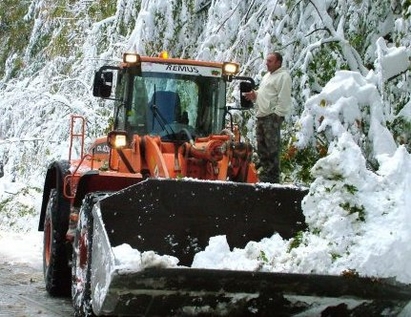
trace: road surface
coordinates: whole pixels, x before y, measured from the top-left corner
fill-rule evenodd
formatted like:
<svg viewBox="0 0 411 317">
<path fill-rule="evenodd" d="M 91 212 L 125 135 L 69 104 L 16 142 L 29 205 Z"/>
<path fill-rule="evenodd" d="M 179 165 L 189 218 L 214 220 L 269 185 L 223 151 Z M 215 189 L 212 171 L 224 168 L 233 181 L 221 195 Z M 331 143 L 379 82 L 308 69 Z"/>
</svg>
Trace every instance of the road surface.
<svg viewBox="0 0 411 317">
<path fill-rule="evenodd" d="M 70 298 L 52 298 L 46 293 L 42 272 L 27 265 L 16 263 L 6 262 L 0 259 L 0 317 L 73 317 L 73 312 Z"/>
</svg>

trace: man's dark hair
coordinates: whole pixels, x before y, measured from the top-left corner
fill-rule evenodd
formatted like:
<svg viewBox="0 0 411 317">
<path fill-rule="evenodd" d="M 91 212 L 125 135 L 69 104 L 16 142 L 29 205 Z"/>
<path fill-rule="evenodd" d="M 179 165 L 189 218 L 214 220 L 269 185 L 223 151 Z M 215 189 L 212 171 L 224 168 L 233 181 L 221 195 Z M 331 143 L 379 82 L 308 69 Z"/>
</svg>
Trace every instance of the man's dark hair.
<svg viewBox="0 0 411 317">
<path fill-rule="evenodd" d="M 283 61 L 283 59 L 282 54 L 276 51 L 272 53 L 280 63 L 281 65 Z"/>
</svg>

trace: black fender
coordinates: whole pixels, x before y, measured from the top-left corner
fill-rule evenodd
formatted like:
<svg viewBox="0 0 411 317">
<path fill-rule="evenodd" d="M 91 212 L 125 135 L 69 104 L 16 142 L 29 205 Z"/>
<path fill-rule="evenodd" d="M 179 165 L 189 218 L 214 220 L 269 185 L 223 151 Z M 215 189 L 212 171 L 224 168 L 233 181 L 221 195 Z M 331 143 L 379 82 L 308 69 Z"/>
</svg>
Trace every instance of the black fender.
<svg viewBox="0 0 411 317">
<path fill-rule="evenodd" d="M 64 189 L 64 177 L 70 174 L 69 167 L 71 166 L 67 160 L 60 161 L 56 161 L 50 164 L 47 171 L 44 184 L 43 191 L 42 203 L 41 208 L 38 229 L 38 231 L 44 231 L 44 223 L 48 201 L 50 194 L 51 189 L 57 189 L 58 193 L 63 193 Z"/>
</svg>

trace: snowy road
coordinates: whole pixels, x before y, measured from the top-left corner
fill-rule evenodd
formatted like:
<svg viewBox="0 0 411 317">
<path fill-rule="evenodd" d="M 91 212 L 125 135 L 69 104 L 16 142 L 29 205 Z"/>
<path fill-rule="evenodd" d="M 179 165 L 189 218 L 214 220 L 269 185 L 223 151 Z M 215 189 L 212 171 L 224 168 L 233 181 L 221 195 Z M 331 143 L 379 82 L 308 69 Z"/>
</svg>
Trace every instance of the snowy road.
<svg viewBox="0 0 411 317">
<path fill-rule="evenodd" d="M 0 317 L 31 317 L 35 316 L 40 317 L 73 317 L 73 312 L 70 298 L 51 298 L 46 291 L 43 277 L 42 266 L 42 233 L 34 232 L 20 234 L 0 231 Z"/>
<path fill-rule="evenodd" d="M 73 316 L 70 298 L 50 298 L 45 290 L 42 272 L 23 264 L 13 264 L 9 262 L 2 262 L 0 265 L 0 317 L 31 317 L 35 316 L 42 317 L 69 317 Z"/>
</svg>

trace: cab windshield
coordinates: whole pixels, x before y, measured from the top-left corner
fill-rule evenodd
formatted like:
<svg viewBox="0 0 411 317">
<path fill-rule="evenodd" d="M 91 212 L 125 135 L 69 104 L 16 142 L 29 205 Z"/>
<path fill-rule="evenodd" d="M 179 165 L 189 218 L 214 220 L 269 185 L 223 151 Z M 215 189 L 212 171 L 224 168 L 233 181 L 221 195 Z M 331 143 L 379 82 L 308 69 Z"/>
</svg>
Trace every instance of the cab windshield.
<svg viewBox="0 0 411 317">
<path fill-rule="evenodd" d="M 116 118 L 118 128 L 126 130 L 130 133 L 142 135 L 147 134 L 159 135 L 165 139 L 169 138 L 183 130 L 188 131 L 194 137 L 199 137 L 221 132 L 224 120 L 226 84 L 221 77 L 171 73 L 143 72 L 139 75 L 128 74 L 122 79 L 123 101 Z"/>
</svg>

